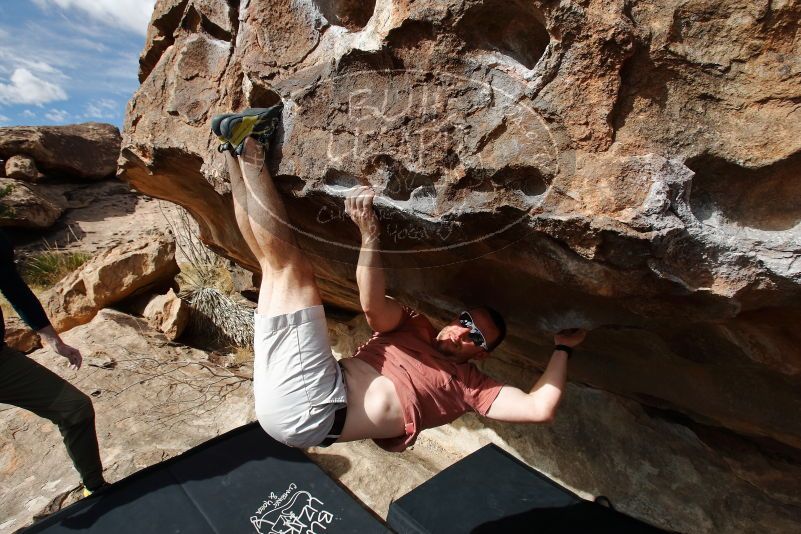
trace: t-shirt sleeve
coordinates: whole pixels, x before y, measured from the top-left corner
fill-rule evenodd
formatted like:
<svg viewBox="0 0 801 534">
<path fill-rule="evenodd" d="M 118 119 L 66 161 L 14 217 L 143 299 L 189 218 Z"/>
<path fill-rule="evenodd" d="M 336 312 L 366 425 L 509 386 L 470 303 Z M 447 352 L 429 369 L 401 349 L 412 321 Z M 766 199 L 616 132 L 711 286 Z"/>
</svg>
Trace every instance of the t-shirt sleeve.
<svg viewBox="0 0 801 534">
<path fill-rule="evenodd" d="M 436 333 L 432 324 L 426 316 L 411 308 L 404 305 L 402 308 L 402 314 L 401 323 L 391 332 L 410 332 L 423 339 L 431 339 Z"/>
<path fill-rule="evenodd" d="M 462 377 L 464 399 L 465 403 L 470 406 L 473 410 L 483 416 L 485 416 L 500 392 L 504 384 L 483 373 L 474 364 L 466 364 L 463 379 Z"/>
</svg>

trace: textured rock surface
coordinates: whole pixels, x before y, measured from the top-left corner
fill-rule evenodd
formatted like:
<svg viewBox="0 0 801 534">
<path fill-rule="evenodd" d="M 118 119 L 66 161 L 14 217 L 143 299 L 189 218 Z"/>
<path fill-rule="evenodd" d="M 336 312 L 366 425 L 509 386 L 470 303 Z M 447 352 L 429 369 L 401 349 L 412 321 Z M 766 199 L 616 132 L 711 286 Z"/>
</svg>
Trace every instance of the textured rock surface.
<svg viewBox="0 0 801 534">
<path fill-rule="evenodd" d="M 189 320 L 190 311 L 188 303 L 179 298 L 171 288 L 167 294 L 154 296 L 147 304 L 143 312 L 143 316 L 147 319 L 149 324 L 154 328 L 165 335 L 169 340 L 174 340 L 181 335 Z"/>
<path fill-rule="evenodd" d="M 13 317 L 4 317 L 5 323 L 5 333 L 4 340 L 6 345 L 22 353 L 29 353 L 42 347 L 41 340 L 38 334 L 32 330 L 20 319 L 12 316 Z"/>
<path fill-rule="evenodd" d="M 10 188 L 9 194 L 0 198 L 0 203 L 5 208 L 0 216 L 0 226 L 5 227 L 32 228 L 47 228 L 54 224 L 63 213 L 63 209 L 56 200 L 42 188 L 25 182 L 8 178 L 0 178 L 0 189 Z"/>
<path fill-rule="evenodd" d="M 120 146 L 120 132 L 114 125 L 99 123 L 84 123 L 64 126 L 0 127 L 0 159 L 8 159 L 17 155 L 25 155 L 34 159 L 42 173 L 49 175 L 58 175 L 89 180 L 98 180 L 114 175 Z"/>
<path fill-rule="evenodd" d="M 58 282 L 54 287 L 43 293 L 40 299 L 55 329 L 61 331 L 89 322 L 100 309 L 122 300 L 140 290 L 169 282 L 179 272 L 175 259 L 175 244 L 172 238 L 156 234 L 132 242 L 121 244 L 102 253 L 87 262 L 79 269 Z"/>
<path fill-rule="evenodd" d="M 801 209 L 798 202 L 801 155 L 801 40 L 796 29 L 801 9 L 797 2 L 623 2 L 534 2 L 490 0 L 336 2 L 309 0 L 298 2 L 159 1 L 141 63 L 141 88 L 130 102 L 122 148 L 122 175 L 141 191 L 185 205 L 200 224 L 203 239 L 217 251 L 253 269 L 255 264 L 235 226 L 225 170 L 207 125 L 213 113 L 284 100 L 283 126 L 269 160 L 289 205 L 290 216 L 314 262 L 326 301 L 356 310 L 354 271 L 356 229 L 343 216 L 342 198 L 348 185 L 368 182 L 378 189 L 391 293 L 442 321 L 465 302 L 488 301 L 509 316 L 510 336 L 497 365 L 542 366 L 549 352 L 549 331 L 578 324 L 596 328 L 571 367 L 571 380 L 641 404 L 653 422 L 678 420 L 700 434 L 733 436 L 720 441 L 721 468 L 737 474 L 743 465 L 769 467 L 777 456 L 797 467 L 801 438 L 801 329 Z M 648 463 L 640 448 L 623 440 L 615 446 L 631 448 L 632 493 L 645 492 L 638 514 L 668 518 L 684 511 L 657 498 L 657 489 L 634 475 Z M 760 518 L 786 517 L 785 507 L 799 504 L 767 491 Z M 599 461 L 597 480 L 602 493 L 613 493 L 613 474 L 622 467 Z M 729 504 L 707 499 L 705 513 L 723 518 Z M 698 532 L 735 531 L 717 520 L 694 527 Z M 750 461 L 728 460 L 727 450 L 753 453 Z M 533 445 L 539 429 L 520 429 Z"/>
<path fill-rule="evenodd" d="M 31 182 L 38 182 L 42 177 L 36 166 L 34 159 L 28 156 L 20 155 L 9 157 L 5 164 L 5 176 L 9 178 Z"/>
<path fill-rule="evenodd" d="M 110 310 L 103 310 L 89 323 L 75 328 L 63 335 L 65 341 L 80 349 L 85 357 L 82 369 L 76 372 L 67 367 L 64 359 L 45 350 L 38 351 L 30 356 L 65 378 L 92 397 L 97 419 L 98 438 L 106 479 L 113 482 L 143 468 L 176 455 L 215 436 L 242 425 L 254 418 L 252 394 L 249 386 L 250 370 L 244 378 L 239 370 L 222 368 L 212 363 L 208 353 L 172 343 L 161 334 L 151 329 L 146 321 Z M 57 428 L 48 421 L 23 410 L 13 408 L 0 411 L 0 475 L 4 481 L 0 488 L 0 532 L 13 532 L 29 523 L 35 515 L 55 511 L 73 502 L 78 496 L 79 479 L 68 458 Z"/>
</svg>

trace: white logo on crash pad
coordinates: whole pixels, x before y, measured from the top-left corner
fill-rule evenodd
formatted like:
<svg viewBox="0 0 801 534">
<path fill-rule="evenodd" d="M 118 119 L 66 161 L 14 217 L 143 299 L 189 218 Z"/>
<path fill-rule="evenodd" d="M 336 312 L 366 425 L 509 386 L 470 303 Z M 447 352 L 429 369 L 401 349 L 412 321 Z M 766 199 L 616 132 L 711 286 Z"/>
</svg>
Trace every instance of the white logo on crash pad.
<svg viewBox="0 0 801 534">
<path fill-rule="evenodd" d="M 324 503 L 304 490 L 299 490 L 296 484 L 291 483 L 285 491 L 279 495 L 272 492 L 250 519 L 258 534 L 320 534 L 326 531 L 335 516 L 324 509 Z"/>
</svg>

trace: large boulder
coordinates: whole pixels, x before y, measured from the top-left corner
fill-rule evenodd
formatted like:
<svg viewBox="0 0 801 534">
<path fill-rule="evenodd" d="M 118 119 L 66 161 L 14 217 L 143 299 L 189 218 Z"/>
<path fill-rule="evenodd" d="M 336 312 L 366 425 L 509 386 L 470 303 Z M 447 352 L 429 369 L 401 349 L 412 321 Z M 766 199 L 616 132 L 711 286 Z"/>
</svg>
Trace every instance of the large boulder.
<svg viewBox="0 0 801 534">
<path fill-rule="evenodd" d="M 170 237 L 156 234 L 116 246 L 98 255 L 64 278 L 40 297 L 43 305 L 56 331 L 67 330 L 90 321 L 100 309 L 131 296 L 140 291 L 168 284 L 179 270 L 175 260 L 175 241 Z"/>
<path fill-rule="evenodd" d="M 54 224 L 63 213 L 63 209 L 52 196 L 47 194 L 43 189 L 32 184 L 9 178 L 0 178 L 0 191 L 8 191 L 5 195 L 0 197 L 0 227 L 37 228 L 47 228 Z"/>
<path fill-rule="evenodd" d="M 84 123 L 64 126 L 0 127 L 0 159 L 7 159 L 19 155 L 25 155 L 35 160 L 40 171 L 47 175 L 56 175 L 87 180 L 99 180 L 115 175 L 120 146 L 120 132 L 114 125 L 101 123 Z"/>
<path fill-rule="evenodd" d="M 141 86 L 130 102 L 122 143 L 121 174 L 141 191 L 185 205 L 199 223 L 202 238 L 210 247 L 256 272 L 258 266 L 236 227 L 226 169 L 207 124 L 215 113 L 284 101 L 284 117 L 268 160 L 303 248 L 309 251 L 326 302 L 356 311 L 359 307 L 354 275 L 358 235 L 343 213 L 343 195 L 352 184 L 371 183 L 377 190 L 391 294 L 443 322 L 467 302 L 488 302 L 507 315 L 510 337 L 495 356 L 500 365 L 542 367 L 550 354 L 551 330 L 578 325 L 596 328 L 571 364 L 571 380 L 618 396 L 691 427 L 726 436 L 719 441 L 754 452 L 752 466 L 780 455 L 798 465 L 801 452 L 801 366 L 801 244 L 798 167 L 801 162 L 801 35 L 793 31 L 801 14 L 799 3 L 689 2 L 446 0 L 335 2 L 165 0 L 157 3 L 140 67 Z M 614 446 L 631 448 L 630 462 L 579 467 L 595 469 L 602 493 L 613 493 L 614 468 L 647 469 L 641 446 L 621 440 Z M 666 515 L 692 513 L 659 500 L 656 487 L 644 483 L 637 488 Z M 773 495 L 759 507 L 766 518 L 799 501 Z M 526 427 L 518 444 L 535 443 L 537 430 Z M 726 460 L 721 466 L 737 473 L 743 464 Z M 697 531 L 714 532 L 717 525 L 704 522 Z"/>
</svg>

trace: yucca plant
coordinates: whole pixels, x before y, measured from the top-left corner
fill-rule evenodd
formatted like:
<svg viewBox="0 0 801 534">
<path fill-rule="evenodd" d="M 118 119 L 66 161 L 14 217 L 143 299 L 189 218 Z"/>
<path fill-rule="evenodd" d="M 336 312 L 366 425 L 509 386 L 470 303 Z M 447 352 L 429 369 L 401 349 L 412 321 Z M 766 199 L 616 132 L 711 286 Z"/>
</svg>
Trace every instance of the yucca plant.
<svg viewBox="0 0 801 534">
<path fill-rule="evenodd" d="M 200 242 L 197 225 L 185 210 L 180 210 L 177 220 L 167 217 L 176 239 L 181 271 L 178 277 L 181 290 L 179 296 L 189 302 L 191 310 L 190 329 L 215 341 L 242 347 L 251 347 L 253 337 L 253 310 L 237 300 L 231 276 L 225 259 L 211 251 Z"/>
</svg>

